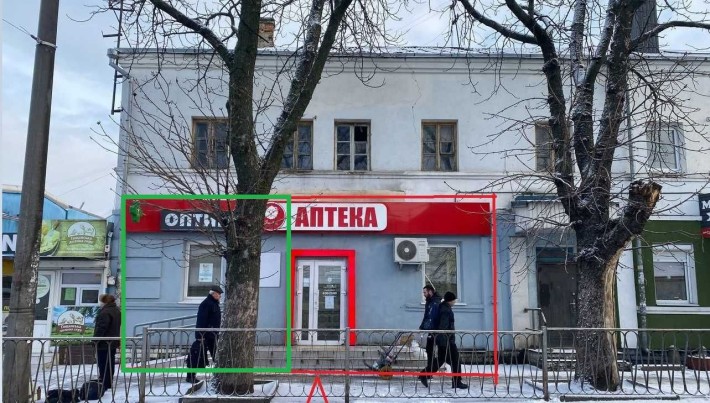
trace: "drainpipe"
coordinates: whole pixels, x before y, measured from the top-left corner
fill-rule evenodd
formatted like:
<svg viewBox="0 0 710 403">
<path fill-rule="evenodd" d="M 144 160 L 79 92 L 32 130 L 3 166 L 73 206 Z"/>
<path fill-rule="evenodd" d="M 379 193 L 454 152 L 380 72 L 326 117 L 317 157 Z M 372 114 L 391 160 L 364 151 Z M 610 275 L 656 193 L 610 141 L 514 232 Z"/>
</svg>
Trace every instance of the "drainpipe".
<svg viewBox="0 0 710 403">
<path fill-rule="evenodd" d="M 636 286 L 638 306 L 637 313 L 638 313 L 639 341 L 639 346 L 643 352 L 648 352 L 648 336 L 645 330 L 647 326 L 646 284 L 645 280 L 640 241 L 637 235 L 632 241 L 633 261 L 634 268 L 636 272 Z M 634 151 L 632 141 L 631 119 L 630 96 L 627 88 L 625 95 L 626 120 L 626 128 L 628 140 L 629 168 L 630 182 L 635 181 L 635 168 Z"/>
</svg>

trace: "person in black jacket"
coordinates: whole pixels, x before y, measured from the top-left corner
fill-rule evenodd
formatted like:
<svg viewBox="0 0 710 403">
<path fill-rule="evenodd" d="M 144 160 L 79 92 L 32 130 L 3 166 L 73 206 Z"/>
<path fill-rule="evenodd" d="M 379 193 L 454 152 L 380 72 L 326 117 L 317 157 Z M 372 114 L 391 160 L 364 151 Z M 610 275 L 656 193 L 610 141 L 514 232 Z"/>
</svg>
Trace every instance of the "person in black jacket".
<svg viewBox="0 0 710 403">
<path fill-rule="evenodd" d="M 457 298 L 455 294 L 451 292 L 446 292 L 444 296 L 444 301 L 440 303 L 439 316 L 439 321 L 438 330 L 448 330 L 452 333 L 441 333 L 437 335 L 436 342 L 438 349 L 439 364 L 441 364 L 442 360 L 451 366 L 451 372 L 455 374 L 461 374 L 461 369 L 458 349 L 456 345 L 454 312 L 451 307 L 455 304 Z M 452 376 L 452 387 L 462 389 L 468 388 L 467 384 L 463 383 L 460 376 Z"/>
<path fill-rule="evenodd" d="M 120 309 L 116 306 L 116 300 L 115 296 L 108 294 L 100 296 L 100 301 L 102 306 L 95 320 L 95 324 L 94 337 L 120 337 L 121 315 Z M 97 355 L 97 364 L 99 377 L 99 381 L 103 386 L 103 390 L 110 389 L 112 386 L 115 363 L 115 357 L 119 341 L 115 340 L 113 341 L 96 341 Z"/>
<path fill-rule="evenodd" d="M 218 336 L 218 332 L 206 331 L 195 331 L 195 340 L 190 349 L 190 353 L 186 363 L 188 368 L 205 368 L 207 361 L 207 351 L 215 361 L 215 349 Z M 197 315 L 196 328 L 210 328 L 219 329 L 221 326 L 221 310 L 219 303 L 223 290 L 217 285 L 213 285 L 210 290 L 208 295 L 199 306 Z M 193 373 L 188 373 L 185 382 L 194 383 L 200 380 Z"/>
<path fill-rule="evenodd" d="M 423 320 L 419 328 L 421 330 L 436 330 L 438 325 L 438 321 L 439 305 L 442 299 L 433 286 L 428 283 L 423 289 L 423 294 L 426 300 Z M 425 349 L 427 356 L 427 365 L 421 372 L 433 372 L 434 368 L 439 368 L 440 366 L 434 354 L 434 348 L 435 342 L 434 338 L 435 334 L 429 333 L 427 337 Z M 420 375 L 419 379 L 424 386 L 428 388 L 428 380 L 430 376 Z"/>
</svg>

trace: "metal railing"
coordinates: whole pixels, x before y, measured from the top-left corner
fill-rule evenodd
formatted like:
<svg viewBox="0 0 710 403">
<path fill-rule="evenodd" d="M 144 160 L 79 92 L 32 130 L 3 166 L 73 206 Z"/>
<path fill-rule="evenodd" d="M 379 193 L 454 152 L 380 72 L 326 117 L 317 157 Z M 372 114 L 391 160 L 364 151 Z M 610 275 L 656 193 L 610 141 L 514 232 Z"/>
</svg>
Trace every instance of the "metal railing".
<svg viewBox="0 0 710 403">
<path fill-rule="evenodd" d="M 132 334 L 136 337 L 142 337 L 142 330 L 146 327 L 188 328 L 194 327 L 196 322 L 197 314 L 190 315 L 170 318 L 140 323 L 135 325 L 133 328 L 133 332 Z M 173 326 L 174 322 L 175 324 L 179 323 L 179 326 Z"/>
<path fill-rule="evenodd" d="M 313 390 L 315 376 L 320 379 L 326 396 L 348 401 L 352 398 L 498 398 L 541 399 L 574 395 L 637 396 L 641 398 L 687 396 L 710 397 L 710 353 L 705 347 L 710 345 L 710 330 L 692 329 L 687 330 L 665 329 L 644 330 L 649 341 L 648 349 L 637 348 L 639 329 L 594 329 L 548 328 L 543 326 L 540 331 L 498 332 L 497 338 L 489 331 L 456 331 L 453 338 L 460 352 L 462 382 L 469 384 L 467 389 L 452 388 L 451 366 L 447 364 L 427 374 L 423 372 L 427 362 L 425 348 L 428 334 L 446 334 L 402 329 L 329 329 L 325 330 L 281 329 L 219 329 L 215 348 L 215 357 L 205 354 L 207 368 L 195 370 L 206 385 L 196 393 L 207 396 L 216 395 L 212 381 L 218 376 L 214 360 L 221 365 L 234 347 L 230 343 L 250 337 L 255 339 L 254 360 L 249 370 L 255 371 L 255 396 L 274 397 L 276 401 L 306 401 Z M 186 381 L 190 355 L 198 357 L 209 348 L 204 342 L 195 342 L 195 332 L 215 331 L 211 329 L 144 328 L 142 337 L 127 338 L 125 347 L 126 369 L 116 368 L 111 389 L 101 398 L 101 402 L 141 402 L 159 398 L 163 401 L 177 400 L 187 394 L 192 384 Z M 2 343 L 33 343 L 31 362 L 33 395 L 27 401 L 42 401 L 50 390 L 80 388 L 83 383 L 98 377 L 96 342 L 65 338 L 5 338 Z M 596 337 L 608 337 L 617 349 L 616 368 L 610 367 L 619 386 L 613 392 L 595 389 L 586 379 L 577 379 L 577 366 L 600 355 L 588 342 Z M 577 349 L 587 349 L 586 358 L 576 356 Z M 429 374 L 426 388 L 418 378 Z M 378 369 L 379 362 L 387 365 Z"/>
</svg>

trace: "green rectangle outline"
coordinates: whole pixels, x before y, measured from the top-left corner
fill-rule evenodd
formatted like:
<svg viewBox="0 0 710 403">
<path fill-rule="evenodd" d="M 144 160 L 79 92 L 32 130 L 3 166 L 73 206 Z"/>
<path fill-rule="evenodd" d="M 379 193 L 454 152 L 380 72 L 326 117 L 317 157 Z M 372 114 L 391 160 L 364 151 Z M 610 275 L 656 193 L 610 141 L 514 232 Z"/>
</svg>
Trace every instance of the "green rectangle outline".
<svg viewBox="0 0 710 403">
<path fill-rule="evenodd" d="M 292 373 L 292 303 L 291 298 L 292 282 L 290 265 L 291 261 L 292 242 L 291 235 L 291 204 L 292 200 L 290 194 L 266 194 L 195 195 L 139 194 L 135 195 L 124 194 L 121 196 L 120 217 L 121 228 L 120 233 L 121 297 L 121 347 L 120 368 L 123 372 L 132 374 L 151 373 Z M 265 200 L 274 199 L 282 199 L 286 201 L 286 226 L 286 339 L 286 366 L 275 368 L 201 368 L 197 369 L 181 368 L 126 368 L 127 339 L 126 332 L 125 296 L 126 278 L 126 232 L 125 228 L 126 216 L 126 203 L 129 199 L 134 200 L 152 199 L 157 200 L 207 200 L 224 199 L 228 200 L 251 199 Z"/>
</svg>

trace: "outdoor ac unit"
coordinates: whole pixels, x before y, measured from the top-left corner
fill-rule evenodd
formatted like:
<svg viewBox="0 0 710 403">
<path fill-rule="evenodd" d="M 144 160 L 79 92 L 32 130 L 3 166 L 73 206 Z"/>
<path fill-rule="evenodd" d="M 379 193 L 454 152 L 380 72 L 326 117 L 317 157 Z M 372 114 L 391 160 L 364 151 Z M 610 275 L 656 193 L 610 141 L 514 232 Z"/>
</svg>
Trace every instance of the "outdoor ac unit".
<svg viewBox="0 0 710 403">
<path fill-rule="evenodd" d="M 394 256 L 395 262 L 402 264 L 403 263 L 410 263 L 414 264 L 427 262 L 429 261 L 428 248 L 428 243 L 426 238 L 394 238 Z"/>
</svg>

